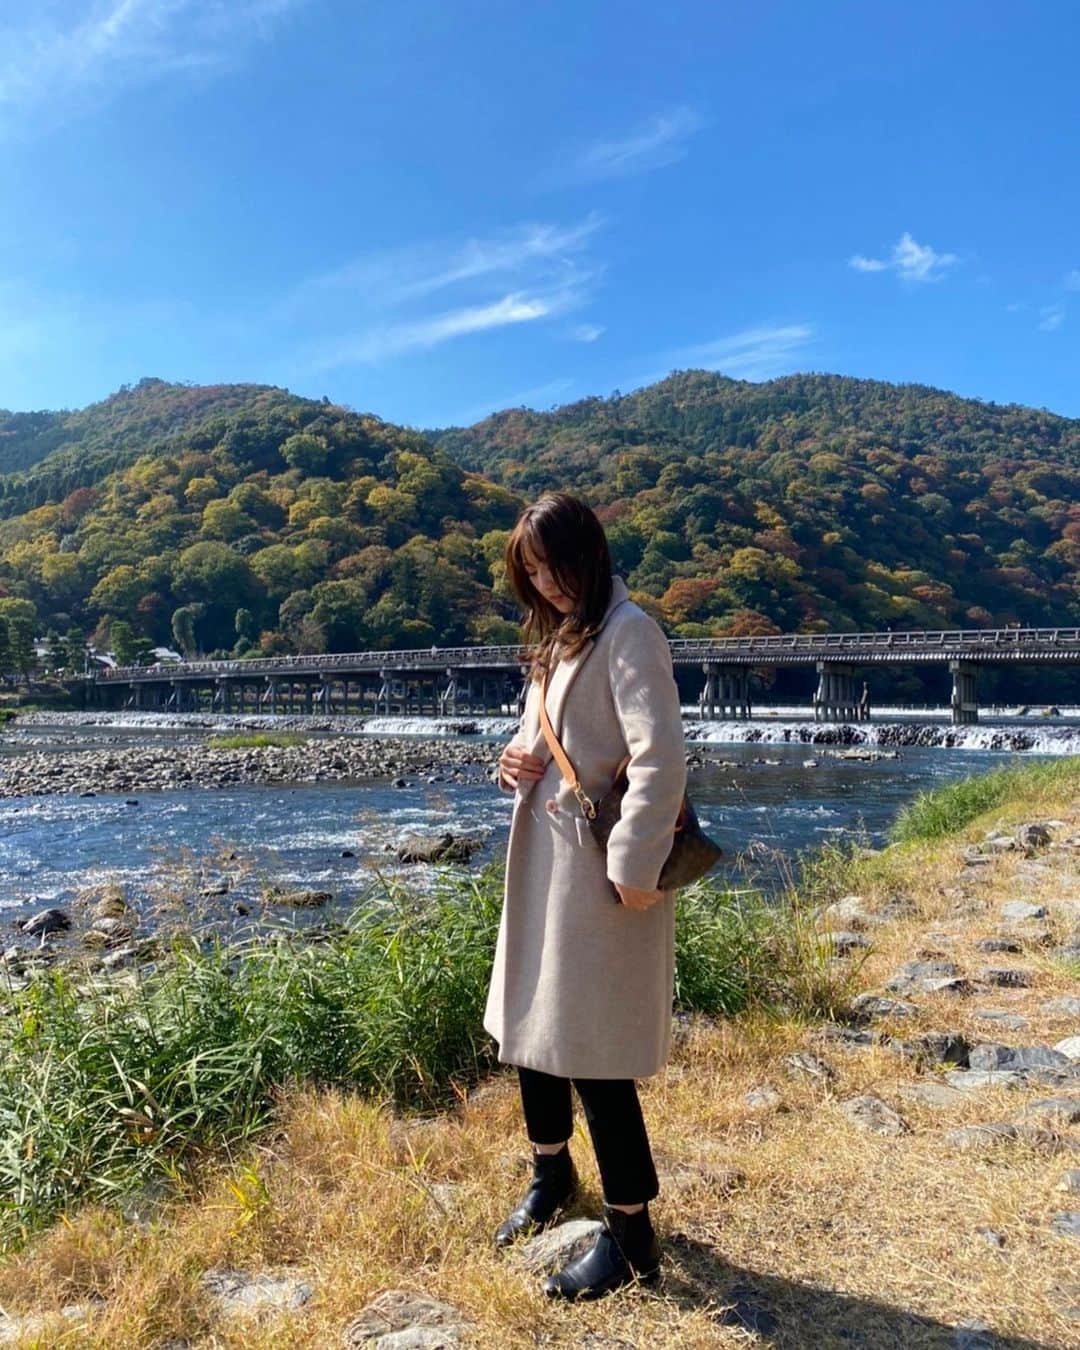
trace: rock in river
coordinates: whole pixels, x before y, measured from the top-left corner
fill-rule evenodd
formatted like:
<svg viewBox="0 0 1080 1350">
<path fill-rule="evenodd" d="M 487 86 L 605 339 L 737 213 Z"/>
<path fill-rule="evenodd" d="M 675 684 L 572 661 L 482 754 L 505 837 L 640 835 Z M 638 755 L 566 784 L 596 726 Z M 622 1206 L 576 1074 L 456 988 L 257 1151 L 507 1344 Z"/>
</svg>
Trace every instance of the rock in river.
<svg viewBox="0 0 1080 1350">
<path fill-rule="evenodd" d="M 439 836 L 430 838 L 411 837 L 397 848 L 396 855 L 398 860 L 406 863 L 467 862 L 473 854 L 482 847 L 482 841 L 456 836 L 447 832 Z"/>
</svg>

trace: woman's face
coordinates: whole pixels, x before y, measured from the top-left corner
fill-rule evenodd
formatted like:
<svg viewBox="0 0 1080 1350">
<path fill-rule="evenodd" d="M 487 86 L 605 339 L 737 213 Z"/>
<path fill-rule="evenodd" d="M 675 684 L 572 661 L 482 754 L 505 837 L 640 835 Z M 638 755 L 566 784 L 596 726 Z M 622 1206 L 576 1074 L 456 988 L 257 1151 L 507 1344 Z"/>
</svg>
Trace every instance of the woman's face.
<svg viewBox="0 0 1080 1350">
<path fill-rule="evenodd" d="M 534 554 L 526 542 L 522 548 L 522 554 L 529 579 L 534 588 L 561 614 L 566 614 L 572 611 L 575 600 L 562 592 L 549 569 L 546 560 Z"/>
</svg>

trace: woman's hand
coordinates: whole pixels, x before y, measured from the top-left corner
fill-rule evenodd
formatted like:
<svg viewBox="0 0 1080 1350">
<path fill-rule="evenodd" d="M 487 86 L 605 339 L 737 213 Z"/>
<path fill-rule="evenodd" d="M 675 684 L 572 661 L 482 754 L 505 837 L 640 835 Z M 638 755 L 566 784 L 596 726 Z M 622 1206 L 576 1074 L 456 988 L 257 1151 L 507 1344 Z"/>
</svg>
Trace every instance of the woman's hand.
<svg viewBox="0 0 1080 1350">
<path fill-rule="evenodd" d="M 658 890 L 639 889 L 612 882 L 623 904 L 630 908 L 637 910 L 646 910 L 664 898 L 666 892 Z"/>
<path fill-rule="evenodd" d="M 535 782 L 542 778 L 546 767 L 546 761 L 525 751 L 522 747 L 511 742 L 504 749 L 498 761 L 499 772 L 504 782 L 510 787 L 515 788 L 521 783 Z"/>
</svg>

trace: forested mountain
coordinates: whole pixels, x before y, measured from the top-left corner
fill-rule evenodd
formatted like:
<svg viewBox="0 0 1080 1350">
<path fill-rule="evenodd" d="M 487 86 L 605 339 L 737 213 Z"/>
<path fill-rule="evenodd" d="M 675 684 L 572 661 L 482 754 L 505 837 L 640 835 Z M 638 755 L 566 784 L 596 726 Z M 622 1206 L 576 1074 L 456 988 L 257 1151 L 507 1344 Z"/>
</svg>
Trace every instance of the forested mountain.
<svg viewBox="0 0 1080 1350">
<path fill-rule="evenodd" d="M 499 413 L 471 428 L 438 433 L 435 443 L 527 499 L 547 487 L 570 483 L 590 500 L 605 521 L 618 564 L 634 587 L 656 597 L 664 621 L 672 633 L 704 634 L 728 623 L 739 607 L 755 611 L 783 629 L 980 626 L 994 622 L 1075 624 L 1080 620 L 1080 422 L 1027 408 L 980 403 L 921 386 L 900 386 L 833 376 L 790 376 L 759 385 L 690 370 L 624 397 L 593 398 L 544 414 L 521 409 Z"/>
<path fill-rule="evenodd" d="M 78 414 L 61 414 L 63 442 L 23 473 L 0 476 L 0 595 L 32 602 L 40 628 L 92 630 L 99 641 L 115 643 L 118 624 L 124 653 L 142 644 L 178 643 L 185 651 L 239 654 L 514 639 L 518 628 L 492 609 L 490 567 L 520 506 L 510 493 L 463 469 L 422 435 L 333 405 L 258 386 L 188 387 L 148 379 Z M 35 436 L 25 428 L 20 452 L 31 458 Z M 58 424 L 41 422 L 39 436 L 56 437 Z"/>
<path fill-rule="evenodd" d="M 72 412 L 10 413 L 0 410 L 0 476 L 0 502 L 0 516 L 59 499 L 74 488 L 94 482 L 152 448 L 191 431 L 202 437 L 227 434 L 229 418 L 273 419 L 306 402 L 276 388 L 251 385 L 191 386 L 147 378 L 85 409 Z M 19 473 L 41 463 L 47 456 L 49 461 L 35 472 Z"/>
<path fill-rule="evenodd" d="M 703 372 L 684 372 L 632 395 L 588 400 L 546 414 L 509 410 L 472 427 L 424 435 L 333 405 L 250 384 L 196 388 L 148 379 L 80 412 L 0 414 L 0 455 L 12 471 L 0 476 L 0 616 L 114 643 L 122 657 L 150 644 L 177 643 L 189 653 L 247 654 L 514 640 L 516 609 L 503 586 L 500 555 L 521 504 L 549 485 L 579 492 L 597 508 L 632 591 L 673 636 L 756 631 L 1080 622 L 1080 423 L 1033 410 L 969 402 L 932 389 L 809 375 L 750 385 Z"/>
</svg>

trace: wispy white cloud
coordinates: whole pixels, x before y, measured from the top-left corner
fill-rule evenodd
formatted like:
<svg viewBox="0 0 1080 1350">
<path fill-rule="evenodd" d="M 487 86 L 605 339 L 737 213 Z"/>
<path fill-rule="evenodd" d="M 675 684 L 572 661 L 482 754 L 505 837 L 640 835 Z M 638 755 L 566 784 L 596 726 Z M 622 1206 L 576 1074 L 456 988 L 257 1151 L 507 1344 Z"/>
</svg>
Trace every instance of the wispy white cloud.
<svg viewBox="0 0 1080 1350">
<path fill-rule="evenodd" d="M 1063 280 L 1063 284 L 1066 291 L 1080 291 L 1080 268 L 1073 268 L 1065 276 Z"/>
<path fill-rule="evenodd" d="M 602 266 L 589 252 L 602 221 L 595 213 L 574 224 L 528 223 L 489 236 L 434 244 L 419 244 L 364 256 L 299 284 L 275 311 L 277 321 L 316 323 L 325 336 L 306 357 L 312 371 L 352 364 L 371 364 L 491 330 L 557 319 L 586 305 Z M 432 309 L 436 295 L 443 303 Z"/>
<path fill-rule="evenodd" d="M 229 69 L 237 63 L 245 37 L 262 38 L 268 36 L 276 19 L 307 0 L 84 0 L 75 4 L 27 4 L 25 21 L 0 28 L 0 111 L 7 110 L 9 122 L 15 111 L 45 106 L 55 118 L 83 97 L 107 98 L 128 87 L 171 74 Z"/>
<path fill-rule="evenodd" d="M 762 325 L 704 343 L 686 347 L 670 354 L 671 367 L 689 367 L 713 370 L 738 378 L 750 380 L 763 380 L 791 370 L 796 363 L 794 358 L 813 338 L 813 328 L 807 324 Z"/>
<path fill-rule="evenodd" d="M 866 273 L 893 271 L 905 281 L 920 282 L 931 282 L 941 280 L 947 269 L 959 262 L 958 255 L 951 253 L 939 253 L 930 246 L 917 243 L 910 233 L 905 230 L 886 258 L 875 258 L 856 253 L 849 260 L 849 266 L 854 270 Z"/>
<path fill-rule="evenodd" d="M 646 172 L 672 164 L 686 157 L 690 138 L 705 124 L 701 115 L 692 107 L 681 105 L 657 115 L 622 138 L 595 141 L 580 152 L 567 168 L 558 174 L 559 178 L 582 182 L 630 176 Z"/>
<path fill-rule="evenodd" d="M 453 339 L 490 330 L 560 316 L 580 302 L 580 297 L 570 290 L 545 295 L 509 294 L 487 304 L 462 307 L 412 321 L 370 328 L 361 333 L 326 345 L 311 363 L 314 370 L 323 370 L 353 364 L 371 364 L 418 349 L 429 349 Z"/>
<path fill-rule="evenodd" d="M 568 226 L 531 222 L 485 238 L 471 238 L 462 243 L 414 245 L 363 256 L 304 283 L 298 298 L 314 293 L 347 292 L 369 303 L 389 304 L 427 295 L 459 284 L 522 274 L 568 277 L 604 221 L 595 211 L 578 223 Z"/>
<path fill-rule="evenodd" d="M 589 344 L 598 340 L 606 330 L 604 326 L 591 323 L 582 323 L 572 328 L 568 335 L 573 341 Z"/>
<path fill-rule="evenodd" d="M 1066 305 L 1062 302 L 1057 302 L 1041 307 L 1038 329 L 1044 332 L 1054 332 L 1061 328 L 1064 323 L 1066 315 Z"/>
<path fill-rule="evenodd" d="M 675 369 L 704 369 L 751 381 L 767 380 L 798 369 L 802 362 L 799 355 L 815 336 L 812 326 L 805 323 L 764 324 L 705 342 L 658 353 L 652 360 L 650 369 L 619 385 L 621 389 L 636 389 L 652 384 L 667 377 Z"/>
</svg>

